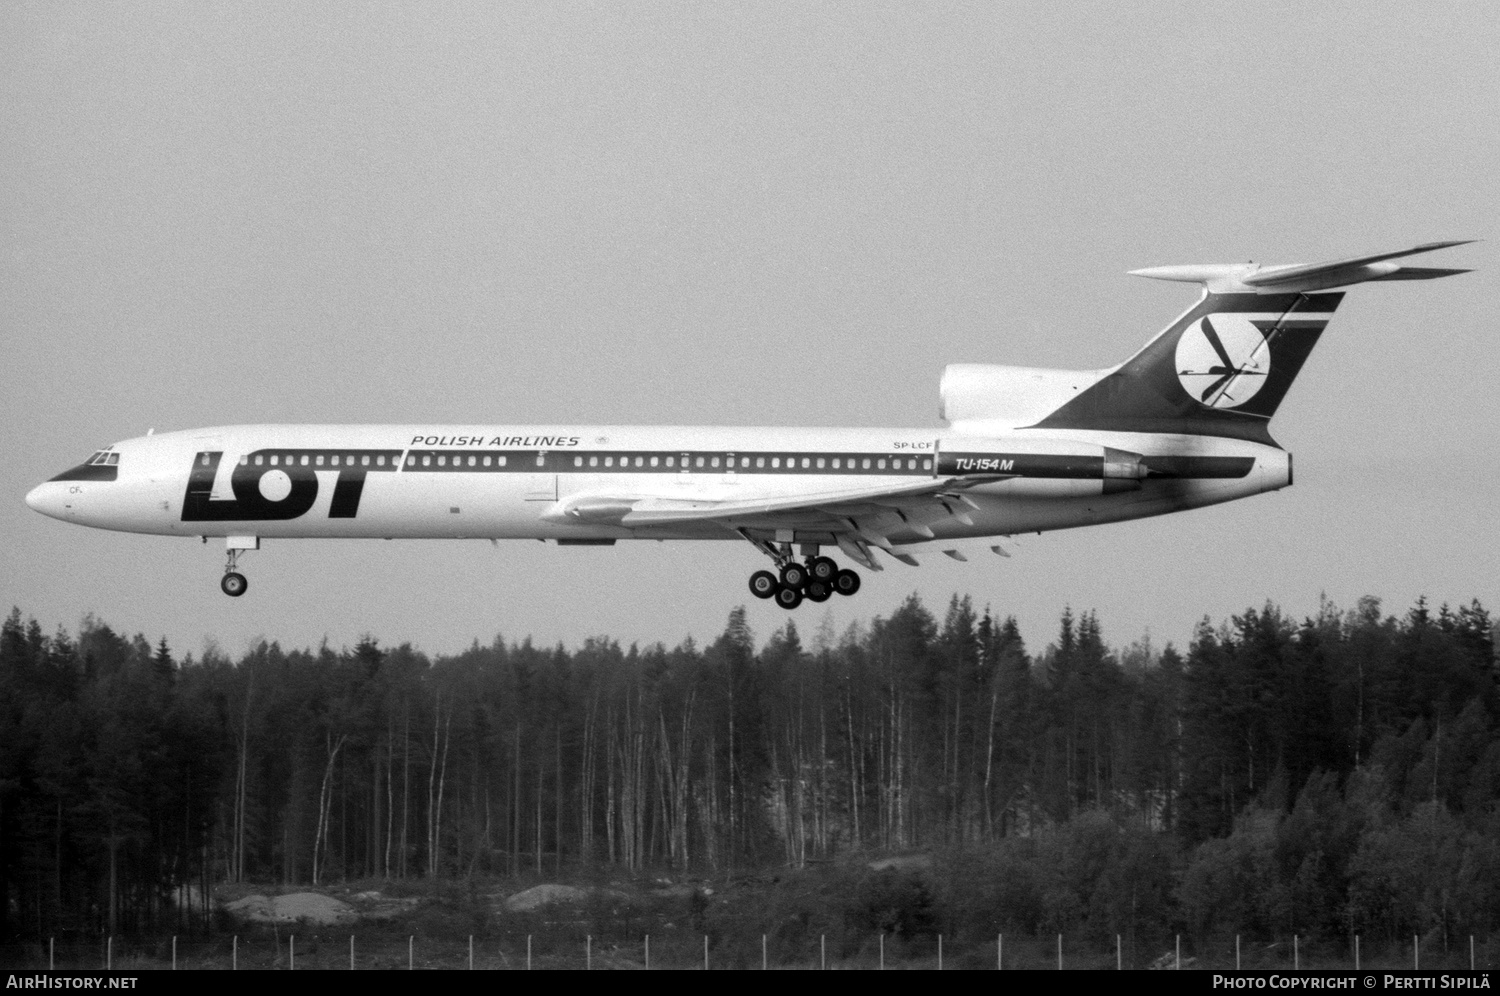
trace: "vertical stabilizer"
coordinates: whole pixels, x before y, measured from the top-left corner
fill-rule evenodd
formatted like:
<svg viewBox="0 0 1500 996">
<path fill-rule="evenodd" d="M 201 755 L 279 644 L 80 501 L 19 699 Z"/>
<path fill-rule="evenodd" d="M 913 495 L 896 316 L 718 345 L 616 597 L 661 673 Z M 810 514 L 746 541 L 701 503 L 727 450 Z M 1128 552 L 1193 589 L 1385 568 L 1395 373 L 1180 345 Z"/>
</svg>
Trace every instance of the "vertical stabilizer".
<svg viewBox="0 0 1500 996">
<path fill-rule="evenodd" d="M 1272 443 L 1267 426 L 1344 296 L 1327 289 L 1375 280 L 1429 279 L 1468 271 L 1400 266 L 1390 259 L 1463 243 L 1431 243 L 1410 250 L 1324 263 L 1265 267 L 1254 264 L 1214 264 L 1164 267 L 1132 272 L 1152 278 L 1202 283 L 1206 291 L 1198 302 L 1137 354 L 1031 427 L 1211 435 Z"/>
</svg>

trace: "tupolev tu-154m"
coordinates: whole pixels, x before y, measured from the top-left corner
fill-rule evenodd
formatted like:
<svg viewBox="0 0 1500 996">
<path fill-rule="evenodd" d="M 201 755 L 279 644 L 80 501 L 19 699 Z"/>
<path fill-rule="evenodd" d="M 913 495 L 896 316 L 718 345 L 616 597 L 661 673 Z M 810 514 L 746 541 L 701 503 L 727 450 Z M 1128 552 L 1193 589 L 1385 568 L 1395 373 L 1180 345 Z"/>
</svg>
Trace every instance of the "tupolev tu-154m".
<svg viewBox="0 0 1500 996">
<path fill-rule="evenodd" d="M 915 565 L 919 555 L 942 553 L 961 560 L 976 547 L 1005 555 L 1001 537 L 1174 513 L 1284 488 L 1293 482 L 1292 457 L 1269 435 L 1269 423 L 1344 294 L 1334 289 L 1369 281 L 1429 279 L 1468 271 L 1400 265 L 1393 260 L 1464 243 L 1443 242 L 1327 263 L 1268 266 L 1251 263 L 1170 266 L 1132 271 L 1139 276 L 1202 284 L 1200 299 L 1136 354 L 1114 368 L 1080 371 L 969 364 L 947 366 L 939 388 L 947 429 L 454 425 L 242 425 L 150 434 L 112 444 L 28 493 L 29 507 L 64 522 L 138 533 L 226 539 L 227 559 L 220 588 L 235 597 L 248 589 L 237 558 L 269 538 L 532 538 L 567 545 L 611 545 L 626 539 L 747 541 L 775 564 L 750 576 L 751 593 L 788 608 L 858 591 L 861 577 L 823 551 L 878 572 L 884 555 Z"/>
</svg>

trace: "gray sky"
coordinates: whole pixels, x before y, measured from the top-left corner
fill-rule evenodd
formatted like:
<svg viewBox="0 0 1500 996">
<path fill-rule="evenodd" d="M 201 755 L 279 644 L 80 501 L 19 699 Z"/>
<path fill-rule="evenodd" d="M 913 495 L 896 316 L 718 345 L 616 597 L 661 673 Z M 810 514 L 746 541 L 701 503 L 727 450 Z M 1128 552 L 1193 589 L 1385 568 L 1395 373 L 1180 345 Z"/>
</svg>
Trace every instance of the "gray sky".
<svg viewBox="0 0 1500 996">
<path fill-rule="evenodd" d="M 222 544 L 77 529 L 29 512 L 24 492 L 107 443 L 146 432 L 239 422 L 675 423 L 937 427 L 937 377 L 949 361 L 1094 368 L 1122 360 L 1193 300 L 1194 288 L 1128 278 L 1124 270 L 1176 262 L 1310 262 L 1447 238 L 1499 238 L 1500 16 L 1490 4 L 555 4 L 0 4 L 0 8 L 0 595 L 51 629 L 93 612 L 114 626 L 197 652 L 208 636 L 236 655 L 260 634 L 292 646 L 353 643 L 365 632 L 441 654 L 499 634 L 574 645 L 593 633 L 646 642 L 712 639 L 741 602 L 762 640 L 787 617 L 744 587 L 764 559 L 746 544 L 635 544 L 565 551 L 531 542 L 270 541 L 243 560 L 252 588 L 242 600 L 221 595 Z M 1415 261 L 1479 271 L 1439 282 L 1375 285 L 1351 291 L 1272 427 L 1296 459 L 1296 486 L 1284 492 L 1167 518 L 1024 538 L 1013 559 L 887 567 L 857 595 L 793 613 L 805 637 L 889 611 L 914 590 L 939 612 L 955 590 L 1017 617 L 1034 648 L 1052 639 L 1061 607 L 1096 608 L 1110 642 L 1185 640 L 1203 613 L 1217 620 L 1271 598 L 1297 617 L 1371 593 L 1400 613 L 1418 596 L 1499 606 L 1500 408 L 1492 375 L 1500 269 L 1492 241 Z"/>
</svg>

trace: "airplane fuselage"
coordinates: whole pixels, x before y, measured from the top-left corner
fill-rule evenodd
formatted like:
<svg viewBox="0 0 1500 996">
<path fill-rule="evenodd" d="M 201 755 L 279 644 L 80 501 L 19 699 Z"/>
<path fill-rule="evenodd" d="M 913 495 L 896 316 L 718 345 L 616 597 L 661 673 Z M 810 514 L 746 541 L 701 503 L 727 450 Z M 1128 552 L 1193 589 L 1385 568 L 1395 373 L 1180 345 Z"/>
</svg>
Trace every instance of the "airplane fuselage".
<svg viewBox="0 0 1500 996">
<path fill-rule="evenodd" d="M 621 493 L 673 505 L 831 496 L 940 478 L 967 480 L 968 522 L 953 518 L 885 530 L 895 544 L 1059 529 L 1148 516 L 1232 500 L 1290 484 L 1290 456 L 1272 445 L 1206 436 L 1024 430 L 982 437 L 925 429 L 576 426 L 377 425 L 243 425 L 156 434 L 116 443 L 114 464 L 82 465 L 36 488 L 27 498 L 32 507 L 62 521 L 114 530 L 165 535 L 279 538 L 533 538 L 567 543 L 636 539 L 740 539 L 739 528 L 780 534 L 781 541 L 833 545 L 827 528 L 756 515 L 663 525 L 621 523 L 587 502 Z M 1108 477 L 1106 450 L 1140 455 L 1146 472 L 1142 477 Z"/>
</svg>

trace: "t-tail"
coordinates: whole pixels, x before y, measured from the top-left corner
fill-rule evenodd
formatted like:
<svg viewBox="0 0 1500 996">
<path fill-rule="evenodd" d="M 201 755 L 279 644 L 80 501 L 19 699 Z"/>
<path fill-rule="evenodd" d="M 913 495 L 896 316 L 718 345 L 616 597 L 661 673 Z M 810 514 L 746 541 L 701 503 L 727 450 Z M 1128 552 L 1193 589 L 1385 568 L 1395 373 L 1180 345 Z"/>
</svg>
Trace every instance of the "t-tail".
<svg viewBox="0 0 1500 996">
<path fill-rule="evenodd" d="M 1015 428 L 1062 429 L 1208 435 L 1272 443 L 1267 426 L 1344 295 L 1333 289 L 1370 281 L 1428 279 L 1468 272 L 1460 269 L 1403 266 L 1391 260 L 1465 243 L 1451 241 L 1426 244 L 1411 249 L 1325 263 L 1267 266 L 1252 263 L 1169 266 L 1131 271 L 1137 276 L 1203 284 L 1204 292 L 1199 301 L 1127 362 L 1103 371 L 1049 371 L 967 365 L 949 367 L 944 376 L 944 415 L 958 427 L 988 428 L 1003 420 Z"/>
</svg>

